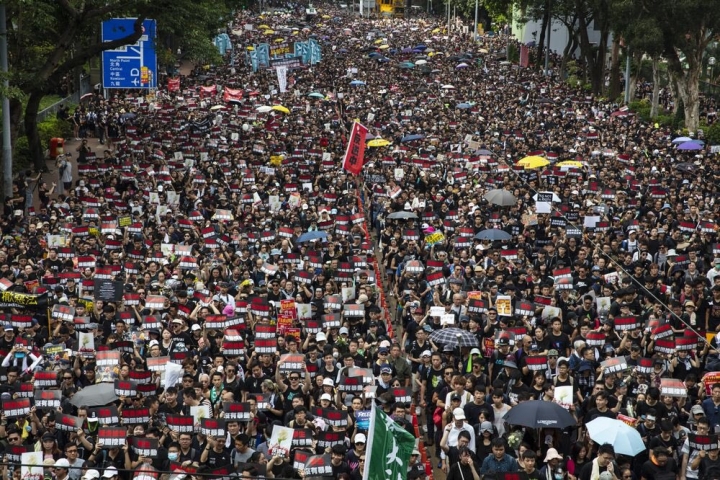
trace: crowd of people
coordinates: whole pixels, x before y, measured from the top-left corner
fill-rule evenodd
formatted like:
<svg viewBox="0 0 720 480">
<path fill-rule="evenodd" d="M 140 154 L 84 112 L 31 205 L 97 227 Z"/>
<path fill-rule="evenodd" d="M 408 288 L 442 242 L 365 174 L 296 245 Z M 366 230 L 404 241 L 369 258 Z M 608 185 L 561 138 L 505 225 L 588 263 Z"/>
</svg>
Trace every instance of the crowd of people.
<svg viewBox="0 0 720 480">
<path fill-rule="evenodd" d="M 717 245 L 716 185 L 720 170 L 709 147 L 678 149 L 677 133 L 643 122 L 628 111 L 505 58 L 511 35 L 487 35 L 477 41 L 432 19 L 359 19 L 326 6 L 310 21 L 297 12 L 241 13 L 231 27 L 233 46 L 226 64 L 199 68 L 180 81 L 180 91 L 158 90 L 150 100 L 134 92 L 114 92 L 76 113 L 78 138 L 93 134 L 109 143 L 101 155 L 84 144 L 56 161 L 60 177 L 51 186 L 30 174 L 18 180 L 3 214 L 0 259 L 2 445 L 4 472 L 14 478 L 37 475 L 60 480 L 129 479 L 138 476 L 286 478 L 325 476 L 356 480 L 363 477 L 370 405 L 376 404 L 419 439 L 407 478 L 438 476 L 466 480 L 523 471 L 532 480 L 720 479 L 717 432 L 720 428 L 720 354 L 714 334 L 720 330 L 720 249 Z M 253 72 L 245 58 L 250 46 L 312 38 L 321 42 L 321 62 L 289 71 L 284 93 L 272 68 Z M 515 406 L 534 400 L 560 403 L 577 420 L 567 429 L 527 428 L 503 420 Z M 620 419 L 640 434 L 644 448 L 631 455 L 595 439 L 584 425 L 599 418 Z M 353 176 L 341 168 L 354 120 L 368 127 L 362 173 Z M 284 427 L 294 430 L 289 451 L 279 448 Z M 91 129 L 86 111 L 101 112 Z"/>
</svg>

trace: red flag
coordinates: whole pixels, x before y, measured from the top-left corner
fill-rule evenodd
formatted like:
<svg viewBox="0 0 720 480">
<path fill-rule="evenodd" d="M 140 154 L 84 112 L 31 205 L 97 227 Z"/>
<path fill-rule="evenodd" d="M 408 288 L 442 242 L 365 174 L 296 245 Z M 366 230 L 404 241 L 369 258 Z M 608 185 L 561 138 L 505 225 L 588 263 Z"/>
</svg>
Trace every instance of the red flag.
<svg viewBox="0 0 720 480">
<path fill-rule="evenodd" d="M 365 141 L 368 130 L 366 127 L 357 122 L 355 122 L 353 126 L 343 163 L 343 169 L 357 176 L 361 171 L 363 164 L 365 145 Z"/>
<path fill-rule="evenodd" d="M 169 78 L 167 87 L 168 91 L 179 91 L 180 89 L 180 79 L 178 78 Z"/>
</svg>

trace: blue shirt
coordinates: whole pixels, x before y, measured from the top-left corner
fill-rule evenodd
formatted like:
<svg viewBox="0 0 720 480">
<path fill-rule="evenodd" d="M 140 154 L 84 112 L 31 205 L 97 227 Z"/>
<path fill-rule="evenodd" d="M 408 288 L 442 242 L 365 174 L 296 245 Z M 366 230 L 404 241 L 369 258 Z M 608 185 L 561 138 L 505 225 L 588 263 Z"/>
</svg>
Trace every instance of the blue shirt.
<svg viewBox="0 0 720 480">
<path fill-rule="evenodd" d="M 483 475 L 490 475 L 498 473 L 514 472 L 518 470 L 518 464 L 516 459 L 505 453 L 501 461 L 497 459 L 493 453 L 484 459 L 479 473 Z"/>
<path fill-rule="evenodd" d="M 706 398 L 702 403 L 702 407 L 705 414 L 710 424 L 711 430 L 713 426 L 720 425 L 720 406 L 716 406 L 711 398 Z"/>
</svg>

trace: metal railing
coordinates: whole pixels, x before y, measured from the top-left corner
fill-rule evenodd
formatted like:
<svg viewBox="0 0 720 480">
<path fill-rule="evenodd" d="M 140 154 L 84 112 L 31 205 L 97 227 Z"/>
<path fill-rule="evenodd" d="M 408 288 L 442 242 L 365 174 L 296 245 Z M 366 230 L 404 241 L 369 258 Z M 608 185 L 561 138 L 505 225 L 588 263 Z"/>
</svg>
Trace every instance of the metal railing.
<svg viewBox="0 0 720 480">
<path fill-rule="evenodd" d="M 89 76 L 85 76 L 80 79 L 80 89 L 72 94 L 64 98 L 42 110 L 38 114 L 38 122 L 42 122 L 48 118 L 56 115 L 61 105 L 74 104 L 76 105 L 80 103 L 81 97 L 86 94 L 92 92 L 92 87 Z"/>
</svg>

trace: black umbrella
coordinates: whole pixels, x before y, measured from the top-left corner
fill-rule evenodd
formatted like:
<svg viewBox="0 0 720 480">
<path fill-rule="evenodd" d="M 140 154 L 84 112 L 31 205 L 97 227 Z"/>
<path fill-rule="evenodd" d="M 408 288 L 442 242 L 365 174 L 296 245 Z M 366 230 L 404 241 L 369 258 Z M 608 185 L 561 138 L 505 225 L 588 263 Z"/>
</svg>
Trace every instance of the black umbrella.
<svg viewBox="0 0 720 480">
<path fill-rule="evenodd" d="M 697 166 L 692 163 L 686 162 L 684 163 L 680 163 L 676 165 L 675 166 L 676 170 L 683 172 L 689 173 L 693 173 L 697 168 Z"/>
<path fill-rule="evenodd" d="M 70 403 L 76 406 L 104 406 L 117 400 L 118 396 L 116 395 L 113 383 L 99 383 L 86 387 L 75 394 L 70 401 Z"/>
<path fill-rule="evenodd" d="M 506 422 L 511 425 L 518 425 L 530 428 L 551 428 L 562 429 L 576 425 L 577 421 L 569 412 L 559 405 L 550 401 L 542 401 L 534 400 L 520 403 L 510 409 L 503 419 Z"/>
<path fill-rule="evenodd" d="M 475 238 L 481 240 L 502 241 L 511 239 L 512 235 L 507 232 L 503 230 L 497 229 L 487 229 L 482 231 L 475 235 Z"/>
<path fill-rule="evenodd" d="M 413 219 L 417 219 L 418 217 L 415 213 L 411 212 L 403 211 L 397 211 L 399 212 L 394 212 L 390 214 L 385 218 L 390 219 L 400 219 L 404 220 Z"/>
</svg>

